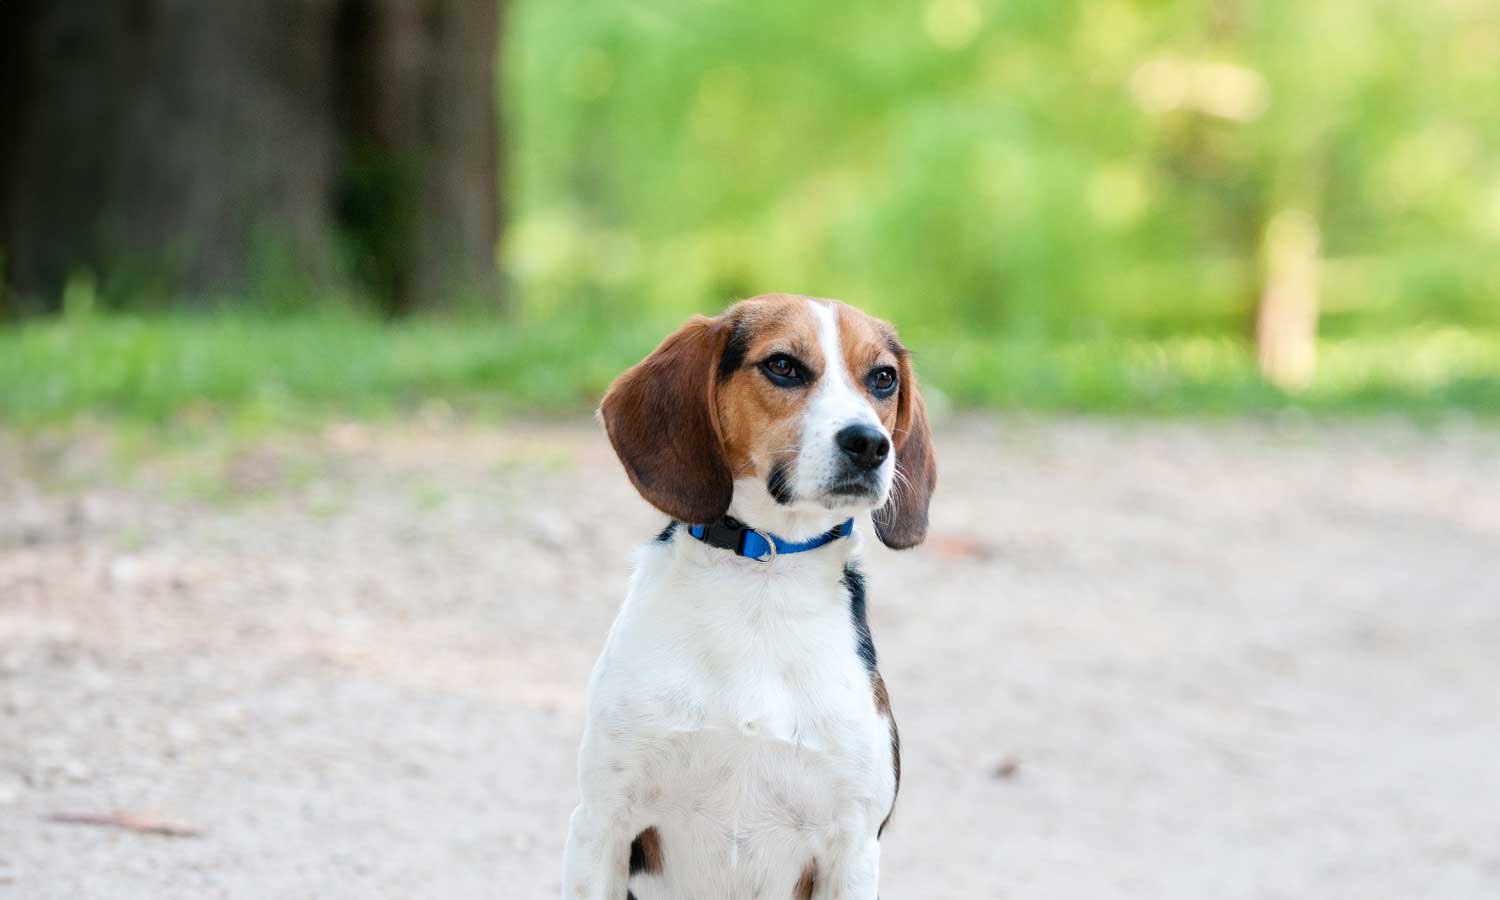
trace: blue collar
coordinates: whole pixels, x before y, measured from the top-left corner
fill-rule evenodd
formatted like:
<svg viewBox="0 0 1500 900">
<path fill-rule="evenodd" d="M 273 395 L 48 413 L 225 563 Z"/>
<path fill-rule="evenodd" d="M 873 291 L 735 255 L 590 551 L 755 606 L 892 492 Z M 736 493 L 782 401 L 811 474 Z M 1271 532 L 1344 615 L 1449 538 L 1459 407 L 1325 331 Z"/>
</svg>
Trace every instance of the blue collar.
<svg viewBox="0 0 1500 900">
<path fill-rule="evenodd" d="M 853 518 L 849 519 L 832 529 L 807 541 L 793 542 L 743 524 L 728 515 L 709 525 L 691 525 L 688 530 L 693 537 L 711 546 L 731 550 L 740 556 L 764 562 L 770 562 L 780 555 L 799 553 L 819 548 L 851 534 L 853 530 Z"/>
</svg>

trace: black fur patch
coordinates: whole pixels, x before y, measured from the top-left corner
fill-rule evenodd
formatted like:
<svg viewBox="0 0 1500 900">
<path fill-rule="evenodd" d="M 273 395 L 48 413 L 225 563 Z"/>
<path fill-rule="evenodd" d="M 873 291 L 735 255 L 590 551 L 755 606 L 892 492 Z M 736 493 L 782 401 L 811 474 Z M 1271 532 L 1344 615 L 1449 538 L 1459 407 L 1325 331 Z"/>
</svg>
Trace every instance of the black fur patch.
<svg viewBox="0 0 1500 900">
<path fill-rule="evenodd" d="M 717 369 L 717 378 L 721 381 L 729 377 L 743 366 L 749 348 L 750 336 L 749 331 L 743 323 L 737 323 L 731 333 L 720 357 Z"/>
<path fill-rule="evenodd" d="M 774 464 L 767 481 L 767 488 L 772 497 L 781 505 L 790 505 L 794 499 L 790 486 L 790 479 L 785 464 L 779 462 Z"/>
<path fill-rule="evenodd" d="M 679 523 L 675 520 L 669 522 L 665 528 L 654 538 L 655 542 L 660 543 L 669 542 L 673 537 L 678 527 Z"/>
<path fill-rule="evenodd" d="M 848 591 L 851 620 L 854 626 L 856 638 L 856 650 L 867 669 L 873 676 L 877 665 L 877 656 L 868 625 L 866 610 L 866 592 L 864 576 L 853 564 L 845 566 L 842 582 Z"/>
<path fill-rule="evenodd" d="M 629 874 L 634 875 L 641 872 L 652 874 L 660 874 L 663 869 L 663 859 L 659 833 L 653 826 L 643 831 L 632 841 L 629 859 Z"/>
</svg>

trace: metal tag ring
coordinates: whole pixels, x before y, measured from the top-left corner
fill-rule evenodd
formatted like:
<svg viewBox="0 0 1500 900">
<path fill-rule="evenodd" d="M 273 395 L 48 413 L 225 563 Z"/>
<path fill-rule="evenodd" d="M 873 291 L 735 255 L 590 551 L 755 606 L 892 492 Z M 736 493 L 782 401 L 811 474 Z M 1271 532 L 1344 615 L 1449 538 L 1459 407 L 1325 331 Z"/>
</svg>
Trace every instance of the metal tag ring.
<svg viewBox="0 0 1500 900">
<path fill-rule="evenodd" d="M 765 542 L 770 551 L 769 556 L 759 561 L 768 563 L 773 562 L 777 556 L 777 546 L 775 541 L 770 534 L 762 530 L 755 528 L 749 529 L 760 536 Z"/>
</svg>

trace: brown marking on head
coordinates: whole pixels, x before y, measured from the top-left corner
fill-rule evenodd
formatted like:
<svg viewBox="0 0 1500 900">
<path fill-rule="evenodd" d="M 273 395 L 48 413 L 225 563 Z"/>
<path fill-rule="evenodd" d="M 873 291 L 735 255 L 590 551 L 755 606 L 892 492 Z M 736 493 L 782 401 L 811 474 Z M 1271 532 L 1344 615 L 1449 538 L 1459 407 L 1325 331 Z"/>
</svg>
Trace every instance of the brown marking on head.
<svg viewBox="0 0 1500 900">
<path fill-rule="evenodd" d="M 866 388 L 873 373 L 883 368 L 899 369 L 900 359 L 906 352 L 895 339 L 894 329 L 888 324 L 846 304 L 838 303 L 833 306 L 837 316 L 839 337 L 846 371 L 851 384 L 858 389 Z M 867 395 L 869 401 L 885 427 L 893 433 L 897 423 L 900 389 L 898 385 L 897 393 L 885 398 Z"/>
<path fill-rule="evenodd" d="M 896 798 L 899 794 L 901 775 L 900 741 L 899 732 L 891 708 L 886 685 L 881 675 L 877 671 L 873 678 L 874 701 L 878 713 L 889 721 L 893 770 L 895 785 L 891 807 L 877 832 L 877 838 L 881 835 L 893 815 Z"/>
<path fill-rule="evenodd" d="M 796 455 L 801 439 L 802 419 L 812 390 L 787 390 L 776 387 L 757 371 L 758 364 L 778 353 L 787 354 L 807 366 L 815 377 L 825 371 L 826 362 L 820 349 L 817 322 L 804 297 L 777 294 L 753 298 L 735 305 L 724 315 L 733 321 L 734 339 L 742 351 L 739 364 L 730 371 L 720 370 L 721 382 L 717 397 L 718 416 L 723 428 L 726 451 L 734 477 L 756 475 L 765 479 L 776 462 L 788 462 Z"/>
<path fill-rule="evenodd" d="M 795 887 L 793 896 L 794 900 L 811 900 L 815 891 L 818 868 L 816 859 L 811 859 L 803 869 Z"/>
<path fill-rule="evenodd" d="M 655 827 L 649 827 L 636 836 L 631 845 L 629 863 L 629 872 L 633 875 L 637 873 L 660 874 L 663 870 L 664 861 L 659 834 Z"/>
</svg>

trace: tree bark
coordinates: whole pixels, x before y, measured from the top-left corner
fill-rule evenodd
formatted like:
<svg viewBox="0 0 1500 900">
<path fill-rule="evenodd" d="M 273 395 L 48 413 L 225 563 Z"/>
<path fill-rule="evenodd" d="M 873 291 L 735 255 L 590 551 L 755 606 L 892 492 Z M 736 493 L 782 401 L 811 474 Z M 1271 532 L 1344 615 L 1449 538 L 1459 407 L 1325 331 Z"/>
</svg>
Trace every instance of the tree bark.
<svg viewBox="0 0 1500 900">
<path fill-rule="evenodd" d="M 73 0 L 3 0 L 0 11 L 0 255 L 12 308 L 54 309 L 69 273 L 85 268 L 102 274 L 106 292 L 193 298 L 228 296 L 247 289 L 267 265 L 290 266 L 315 282 L 330 280 L 347 261 L 385 308 L 396 313 L 440 302 L 462 288 L 492 289 L 498 223 L 496 65 L 498 0 Z"/>
<path fill-rule="evenodd" d="M 343 114 L 347 163 L 341 190 L 341 216 L 354 233 L 361 257 L 357 262 L 366 280 L 376 284 L 392 311 L 403 312 L 460 291 L 493 289 L 499 213 L 496 55 L 499 29 L 498 9 L 493 0 L 345 0 L 341 15 Z"/>
</svg>

